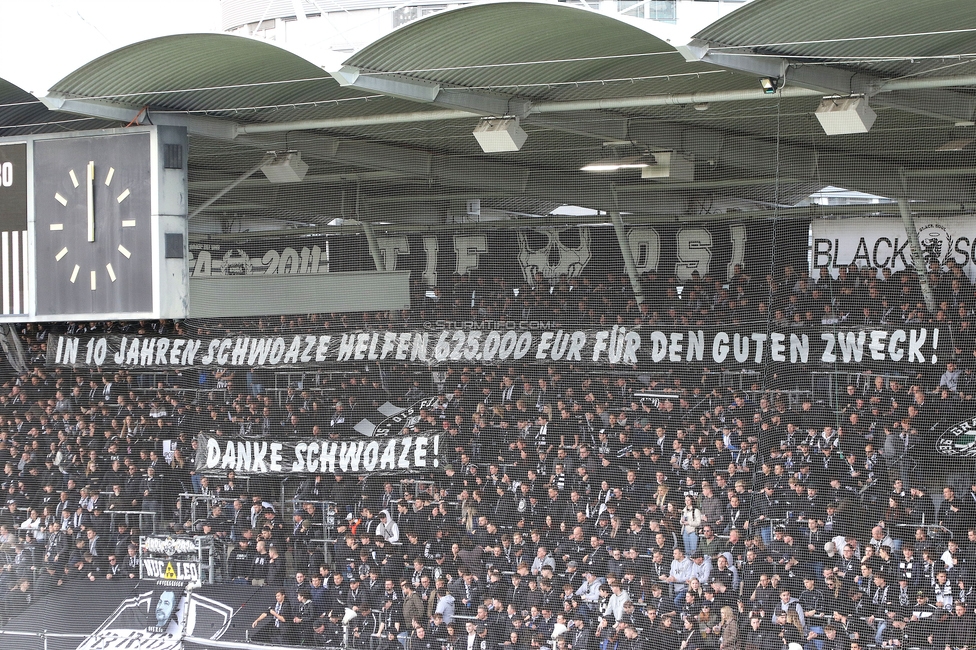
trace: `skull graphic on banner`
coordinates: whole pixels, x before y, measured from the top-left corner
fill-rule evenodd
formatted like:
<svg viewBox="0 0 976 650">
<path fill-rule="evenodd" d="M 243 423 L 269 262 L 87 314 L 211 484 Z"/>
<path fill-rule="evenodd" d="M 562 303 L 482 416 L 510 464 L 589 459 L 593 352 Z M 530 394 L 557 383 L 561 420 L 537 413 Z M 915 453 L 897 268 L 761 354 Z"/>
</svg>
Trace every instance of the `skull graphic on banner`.
<svg viewBox="0 0 976 650">
<path fill-rule="evenodd" d="M 533 284 L 537 273 L 547 280 L 554 280 L 562 276 L 571 277 L 579 276 L 591 258 L 591 237 L 588 228 L 542 228 L 518 231 L 519 254 L 518 259 L 527 283 Z"/>
</svg>

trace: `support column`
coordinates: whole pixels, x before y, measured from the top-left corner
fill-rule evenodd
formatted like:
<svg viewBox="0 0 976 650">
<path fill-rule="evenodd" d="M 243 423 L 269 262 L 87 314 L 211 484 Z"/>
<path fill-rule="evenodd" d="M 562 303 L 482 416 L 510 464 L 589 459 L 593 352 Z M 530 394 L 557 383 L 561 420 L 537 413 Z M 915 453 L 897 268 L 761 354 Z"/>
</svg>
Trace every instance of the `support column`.
<svg viewBox="0 0 976 650">
<path fill-rule="evenodd" d="M 897 200 L 902 219 L 911 248 L 913 264 L 917 273 L 923 297 L 929 312 L 934 314 L 937 306 L 934 294 L 928 281 L 926 264 L 923 255 L 913 215 L 911 213 L 907 199 L 899 198 Z"/>
<path fill-rule="evenodd" d="M 3 322 L 0 326 L 0 346 L 5 354 L 8 362 L 15 371 L 22 374 L 30 371 L 22 342 L 15 327 Z"/>
<path fill-rule="evenodd" d="M 617 205 L 617 197 L 615 188 L 611 187 L 611 191 L 613 207 L 610 212 L 611 219 L 618 243 L 623 259 L 626 271 L 630 280 L 637 304 L 644 303 L 643 289 L 626 233 L 625 226 L 620 215 Z"/>
<path fill-rule="evenodd" d="M 275 159 L 275 155 L 271 154 L 265 156 L 260 163 L 240 176 L 203 203 L 188 215 L 188 219 L 192 219 L 200 213 L 257 172 L 264 166 Z"/>
<path fill-rule="evenodd" d="M 372 257 L 377 271 L 387 271 L 380 251 L 375 234 L 370 223 L 366 221 L 360 221 L 362 228 L 367 240 L 370 254 Z"/>
<path fill-rule="evenodd" d="M 364 221 L 360 221 L 364 233 L 367 240 L 369 251 L 377 271 L 383 272 L 388 270 L 384 263 L 384 259 L 379 248 L 375 233 L 370 222 Z M 400 321 L 400 313 L 395 310 L 390 310 L 390 320 L 395 323 Z M 358 203 L 358 190 L 357 192 L 357 205 Z"/>
</svg>

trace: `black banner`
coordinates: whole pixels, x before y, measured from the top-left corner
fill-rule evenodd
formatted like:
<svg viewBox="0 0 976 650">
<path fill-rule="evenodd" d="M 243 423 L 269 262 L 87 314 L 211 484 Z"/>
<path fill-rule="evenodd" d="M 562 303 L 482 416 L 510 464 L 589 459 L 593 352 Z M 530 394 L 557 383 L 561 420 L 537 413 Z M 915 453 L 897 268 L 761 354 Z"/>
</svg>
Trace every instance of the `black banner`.
<svg viewBox="0 0 976 650">
<path fill-rule="evenodd" d="M 607 273 L 625 273 L 620 247 L 610 226 L 574 226 L 557 228 L 496 229 L 488 232 L 447 235 L 410 235 L 378 236 L 377 243 L 387 270 L 409 270 L 427 286 L 439 286 L 454 276 L 509 275 L 508 280 L 514 284 L 535 284 L 537 276 L 548 282 L 563 277 L 571 278 L 586 277 L 596 280 L 605 279 Z M 721 224 L 691 224 L 680 228 L 666 225 L 628 227 L 627 236 L 638 273 L 658 272 L 665 277 L 673 276 L 680 282 L 691 279 L 693 272 L 725 280 L 731 277 L 735 264 L 741 264 L 746 268 L 767 268 L 772 232 L 768 225 L 725 222 Z M 344 236 L 335 249 L 344 252 L 332 258 L 332 271 L 375 270 L 364 236 Z"/>
<path fill-rule="evenodd" d="M 47 348 L 49 365 L 162 369 L 170 367 L 250 367 L 275 368 L 354 364 L 366 361 L 406 362 L 424 365 L 464 362 L 492 365 L 515 361 L 541 363 L 555 362 L 646 367 L 698 363 L 726 368 L 753 368 L 765 364 L 805 364 L 812 361 L 850 365 L 883 362 L 894 368 L 907 364 L 937 364 L 941 329 L 925 327 L 851 330 L 769 330 L 739 328 L 665 329 L 614 327 L 606 329 L 518 328 L 522 323 L 492 321 L 448 322 L 451 328 L 437 329 L 444 321 L 433 321 L 423 330 L 380 330 L 257 337 L 244 335 L 207 339 L 113 336 L 91 337 L 52 336 Z"/>
<path fill-rule="evenodd" d="M 51 650 L 180 650 L 186 648 L 214 648 L 204 640 L 218 640 L 245 643 L 253 621 L 274 599 L 274 588 L 232 584 L 203 585 L 184 591 L 183 606 L 178 609 L 172 635 L 149 632 L 147 620 L 151 611 L 153 622 L 158 601 L 153 595 L 159 585 L 157 581 L 109 580 L 102 579 L 95 582 L 86 580 L 70 581 L 39 598 L 24 612 L 5 623 L 0 647 L 4 650 L 40 650 L 45 645 Z"/>
<path fill-rule="evenodd" d="M 613 229 L 608 226 L 574 226 L 511 229 L 500 228 L 478 233 L 408 235 L 377 235 L 377 245 L 386 270 L 410 270 L 413 278 L 430 287 L 448 285 L 454 276 L 507 275 L 513 284 L 534 283 L 538 277 L 550 281 L 562 277 L 604 279 L 607 273 L 625 273 L 623 259 Z M 782 256 L 786 250 L 795 252 L 792 259 L 779 262 L 806 266 L 807 221 L 776 224 L 731 222 L 675 225 L 634 226 L 627 229 L 627 238 L 639 273 L 657 272 L 664 277 L 674 276 L 679 282 L 689 280 L 694 272 L 724 280 L 730 278 L 737 263 L 754 270 L 769 268 L 770 251 Z M 209 277 L 225 275 L 321 273 L 331 271 L 371 271 L 377 269 L 364 235 L 341 235 L 285 238 L 272 249 L 265 243 L 214 238 L 190 244 L 190 271 L 192 277 Z M 798 246 L 773 247 L 774 240 L 804 243 Z"/>
</svg>

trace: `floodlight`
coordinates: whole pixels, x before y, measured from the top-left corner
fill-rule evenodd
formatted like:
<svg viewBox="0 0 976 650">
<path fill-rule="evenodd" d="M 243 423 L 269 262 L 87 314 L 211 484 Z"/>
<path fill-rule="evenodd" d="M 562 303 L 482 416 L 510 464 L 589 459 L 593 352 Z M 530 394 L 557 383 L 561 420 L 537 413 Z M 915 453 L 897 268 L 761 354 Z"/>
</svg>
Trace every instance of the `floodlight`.
<svg viewBox="0 0 976 650">
<path fill-rule="evenodd" d="M 622 169 L 636 169 L 648 167 L 651 163 L 643 156 L 636 155 L 623 157 L 613 156 L 599 159 L 586 164 L 580 168 L 581 171 L 596 172 L 613 172 Z"/>
</svg>

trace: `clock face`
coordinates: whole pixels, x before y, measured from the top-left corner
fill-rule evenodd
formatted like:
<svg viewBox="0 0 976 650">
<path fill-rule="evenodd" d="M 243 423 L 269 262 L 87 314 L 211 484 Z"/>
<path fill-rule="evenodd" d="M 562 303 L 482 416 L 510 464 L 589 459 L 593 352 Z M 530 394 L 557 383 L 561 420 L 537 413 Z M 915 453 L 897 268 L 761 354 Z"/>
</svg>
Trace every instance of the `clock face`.
<svg viewBox="0 0 976 650">
<path fill-rule="evenodd" d="M 97 315 L 148 312 L 153 311 L 150 136 L 145 133 L 38 140 L 34 145 L 34 191 L 37 282 L 36 311 L 38 315 Z"/>
</svg>

